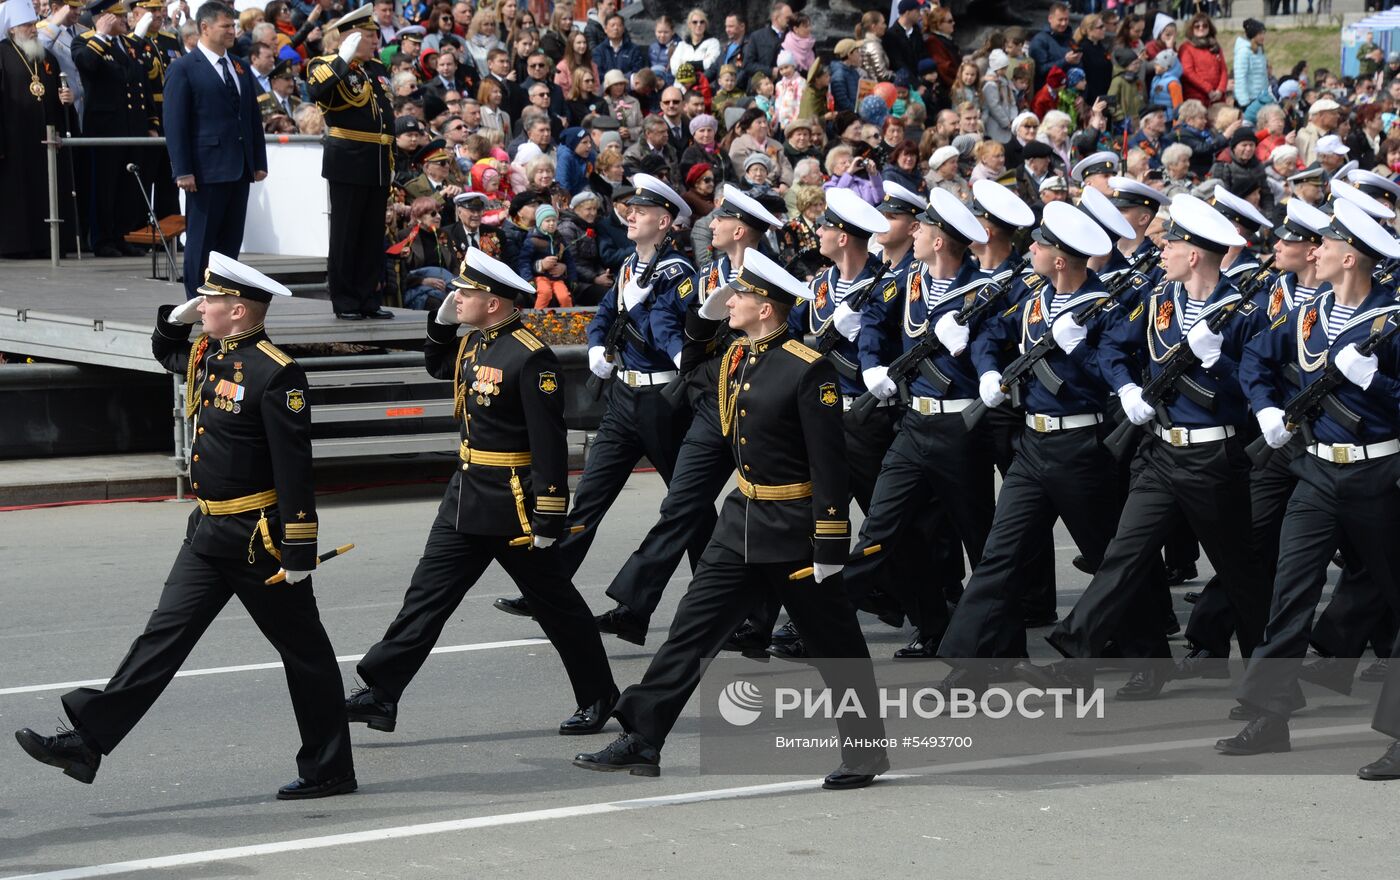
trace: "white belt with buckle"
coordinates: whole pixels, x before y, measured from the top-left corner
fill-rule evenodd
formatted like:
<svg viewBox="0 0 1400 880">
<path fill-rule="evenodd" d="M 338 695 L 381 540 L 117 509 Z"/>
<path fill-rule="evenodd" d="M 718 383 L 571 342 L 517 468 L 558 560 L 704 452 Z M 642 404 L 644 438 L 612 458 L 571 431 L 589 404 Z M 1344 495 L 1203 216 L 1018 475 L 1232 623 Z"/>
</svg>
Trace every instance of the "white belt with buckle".
<svg viewBox="0 0 1400 880">
<path fill-rule="evenodd" d="M 842 400 L 842 404 L 843 412 L 849 412 L 854 404 L 858 397 L 849 395 L 843 395 Z M 895 405 L 898 401 L 893 397 L 878 401 L 875 405 L 876 408 L 887 407 Z"/>
<path fill-rule="evenodd" d="M 1036 414 L 1027 414 L 1025 418 L 1027 427 L 1039 433 L 1047 433 L 1093 426 L 1103 423 L 1104 418 L 1101 413 L 1071 415 L 1060 417 Z"/>
<path fill-rule="evenodd" d="M 1394 439 L 1366 445 L 1340 444 L 1332 445 L 1319 443 L 1307 447 L 1308 452 L 1323 460 L 1338 464 L 1348 464 L 1370 459 L 1386 457 L 1400 452 L 1400 440 Z"/>
<path fill-rule="evenodd" d="M 1178 427 L 1164 428 L 1160 426 L 1153 426 L 1153 432 L 1164 441 L 1175 447 L 1187 447 L 1212 442 L 1219 442 L 1234 436 L 1236 432 L 1235 426 L 1221 426 L 1201 428 L 1190 428 Z"/>
<path fill-rule="evenodd" d="M 666 371 L 651 373 L 629 370 L 619 370 L 618 375 L 619 380 L 631 387 L 641 387 L 659 385 L 665 385 L 674 379 L 679 375 L 678 371 Z"/>
<path fill-rule="evenodd" d="M 927 397 L 915 396 L 910 401 L 909 408 L 922 415 L 945 414 L 959 413 L 973 405 L 974 399 L 942 399 Z"/>
</svg>

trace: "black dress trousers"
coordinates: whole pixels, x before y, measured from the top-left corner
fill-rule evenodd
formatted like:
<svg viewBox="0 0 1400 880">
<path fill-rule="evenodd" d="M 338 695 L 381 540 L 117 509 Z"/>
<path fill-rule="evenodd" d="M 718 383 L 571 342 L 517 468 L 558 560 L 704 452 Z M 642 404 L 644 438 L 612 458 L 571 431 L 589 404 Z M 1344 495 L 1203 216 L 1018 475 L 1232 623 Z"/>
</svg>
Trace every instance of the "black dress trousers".
<svg viewBox="0 0 1400 880">
<path fill-rule="evenodd" d="M 334 652 L 319 617 L 310 577 L 294 585 L 265 586 L 264 581 L 281 569 L 278 562 L 258 547 L 253 565 L 244 558 L 217 558 L 196 553 L 187 541 L 181 548 L 169 573 L 156 610 L 107 685 L 103 689 L 81 688 L 63 695 L 62 701 L 70 719 L 89 744 L 108 755 L 135 726 L 167 686 L 207 628 L 235 594 L 282 659 L 302 745 L 297 755 L 298 775 L 305 780 L 322 781 L 353 772 L 350 737 L 344 708 L 343 685 Z"/>
<path fill-rule="evenodd" d="M 528 600 L 538 622 L 560 656 L 570 680 L 577 706 L 587 706 L 616 690 L 608 660 L 590 610 L 560 566 L 558 546 L 542 549 L 509 546 L 510 537 L 469 535 L 456 531 L 449 513 L 457 507 L 455 492 L 449 492 L 430 530 L 423 555 L 414 572 L 401 610 L 382 638 L 358 663 L 357 672 L 381 699 L 397 702 L 426 659 L 452 613 L 492 561 L 498 561 Z"/>
<path fill-rule="evenodd" d="M 370 313 L 382 307 L 379 285 L 383 275 L 385 215 L 388 193 L 386 186 L 352 184 L 329 180 L 328 184 L 330 211 L 329 221 L 328 286 L 335 313 Z"/>
</svg>

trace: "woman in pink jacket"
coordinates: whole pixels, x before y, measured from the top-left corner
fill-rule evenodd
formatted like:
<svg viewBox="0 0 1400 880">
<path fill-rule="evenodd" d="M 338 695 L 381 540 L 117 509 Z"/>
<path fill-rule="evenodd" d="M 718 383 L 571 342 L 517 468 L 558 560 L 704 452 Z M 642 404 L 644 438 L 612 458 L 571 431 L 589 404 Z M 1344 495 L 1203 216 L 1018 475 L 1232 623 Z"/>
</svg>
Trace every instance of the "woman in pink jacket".
<svg viewBox="0 0 1400 880">
<path fill-rule="evenodd" d="M 1196 99 L 1209 106 L 1224 99 L 1228 83 L 1228 68 L 1216 35 L 1216 28 L 1210 17 L 1199 12 L 1191 20 L 1188 26 L 1186 39 L 1180 42 L 1179 57 L 1182 67 L 1181 80 L 1184 100 Z"/>
</svg>

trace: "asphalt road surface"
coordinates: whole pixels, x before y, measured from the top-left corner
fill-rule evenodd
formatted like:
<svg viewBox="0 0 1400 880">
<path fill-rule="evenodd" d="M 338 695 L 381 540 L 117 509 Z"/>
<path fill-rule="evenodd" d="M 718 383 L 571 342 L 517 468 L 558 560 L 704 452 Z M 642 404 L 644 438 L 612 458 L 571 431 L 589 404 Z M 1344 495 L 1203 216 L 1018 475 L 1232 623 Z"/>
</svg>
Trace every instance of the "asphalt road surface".
<svg viewBox="0 0 1400 880">
<path fill-rule="evenodd" d="M 359 793 L 319 801 L 277 802 L 274 790 L 295 776 L 296 731 L 277 657 L 236 602 L 224 611 L 156 706 L 86 787 L 28 759 L 7 734 L 24 725 L 49 733 L 62 717 L 59 695 L 76 686 L 104 681 L 143 626 L 181 538 L 188 502 L 80 506 L 0 514 L 0 807 L 0 878 L 101 876 L 326 878 L 740 876 L 1122 877 L 1125 869 L 1137 877 L 1360 877 L 1393 865 L 1394 806 L 1400 784 L 1361 783 L 1353 775 L 1293 772 L 1323 751 L 1353 768 L 1378 756 L 1387 742 L 1358 724 L 1335 726 L 1295 743 L 1295 753 L 1247 759 L 1260 775 L 1028 773 L 1013 765 L 960 774 L 956 755 L 852 793 L 822 792 L 817 777 L 703 773 L 692 705 L 663 752 L 663 776 L 654 780 L 577 770 L 568 759 L 611 740 L 616 723 L 598 737 L 562 738 L 554 727 L 574 709 L 558 660 L 533 623 L 491 610 L 492 599 L 516 593 L 500 570 L 492 568 L 453 615 L 438 648 L 401 702 L 398 731 L 389 735 L 354 726 Z M 318 572 L 315 590 L 348 687 L 353 685 L 354 659 L 376 641 L 395 613 L 437 505 L 438 487 L 354 492 L 320 499 L 325 544 L 356 542 L 358 549 Z M 577 580 L 596 613 L 610 607 L 605 583 L 653 519 L 663 488 L 654 474 L 638 474 L 619 499 Z M 621 686 L 639 679 L 689 575 L 683 566 L 668 591 L 644 649 L 604 636 Z M 1088 579 L 1068 566 L 1074 551 L 1060 534 L 1061 613 Z M 1210 766 L 1209 746 L 1165 729 L 1161 748 Z M 909 637 L 864 617 L 873 654 L 886 657 Z M 1240 725 L 1222 720 L 1213 735 L 1229 735 Z"/>
</svg>

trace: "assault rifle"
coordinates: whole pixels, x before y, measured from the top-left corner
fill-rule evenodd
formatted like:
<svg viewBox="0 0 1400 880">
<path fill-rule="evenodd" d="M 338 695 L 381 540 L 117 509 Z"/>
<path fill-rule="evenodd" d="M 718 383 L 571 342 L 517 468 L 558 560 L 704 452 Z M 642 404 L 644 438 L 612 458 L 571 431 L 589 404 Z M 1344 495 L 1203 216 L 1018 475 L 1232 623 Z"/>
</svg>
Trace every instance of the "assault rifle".
<svg viewBox="0 0 1400 880">
<path fill-rule="evenodd" d="M 631 326 L 631 318 L 623 298 L 624 288 L 619 286 L 617 292 L 617 311 L 613 322 L 609 327 L 604 342 L 604 359 L 610 363 L 615 363 L 618 351 L 622 343 L 623 335 Z M 659 244 L 653 259 L 636 282 L 638 287 L 644 288 L 649 286 L 669 248 L 674 231 L 668 231 Z M 591 373 L 587 381 L 586 386 L 594 401 L 601 398 L 606 381 L 595 373 Z"/>
</svg>

